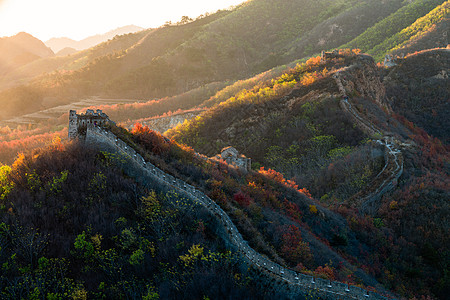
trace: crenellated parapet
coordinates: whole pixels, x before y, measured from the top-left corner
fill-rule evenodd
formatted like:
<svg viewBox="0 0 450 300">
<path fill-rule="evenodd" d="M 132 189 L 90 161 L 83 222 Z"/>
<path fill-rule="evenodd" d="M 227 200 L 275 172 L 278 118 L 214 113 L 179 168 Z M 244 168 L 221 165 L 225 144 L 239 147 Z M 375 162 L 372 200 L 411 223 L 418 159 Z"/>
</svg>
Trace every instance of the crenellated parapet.
<svg viewBox="0 0 450 300">
<path fill-rule="evenodd" d="M 99 109 L 94 112 L 94 110 L 89 109 L 83 114 L 79 114 L 74 110 L 70 110 L 69 115 L 69 123 L 68 136 L 70 141 L 76 138 L 85 138 L 86 134 L 87 127 L 103 126 L 111 122 L 108 116 Z"/>
</svg>

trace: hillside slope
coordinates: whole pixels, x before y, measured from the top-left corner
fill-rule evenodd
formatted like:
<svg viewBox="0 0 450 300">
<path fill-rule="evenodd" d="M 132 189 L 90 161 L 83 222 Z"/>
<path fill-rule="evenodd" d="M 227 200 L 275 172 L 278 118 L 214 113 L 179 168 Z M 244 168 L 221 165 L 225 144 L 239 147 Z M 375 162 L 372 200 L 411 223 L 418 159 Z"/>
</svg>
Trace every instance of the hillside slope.
<svg viewBox="0 0 450 300">
<path fill-rule="evenodd" d="M 444 299 L 447 292 L 448 277 L 444 274 L 448 264 L 448 253 L 443 245 L 448 244 L 446 216 L 450 208 L 446 200 L 450 192 L 447 185 L 450 180 L 445 170 L 445 163 L 448 159 L 448 151 L 442 143 L 408 121 L 403 114 L 412 116 L 410 97 L 424 97 L 443 108 L 448 90 L 443 78 L 433 78 L 448 66 L 447 50 L 434 50 L 415 56 L 408 57 L 396 67 L 384 70 L 376 68 L 374 61 L 366 56 L 348 56 L 321 63 L 319 58 L 298 66 L 276 79 L 259 84 L 252 89 L 244 90 L 194 119 L 169 131 L 168 135 L 210 155 L 218 153 L 223 146 L 233 145 L 242 153 L 252 158 L 255 169 L 261 166 L 274 168 L 306 189 L 323 204 L 353 221 L 356 235 L 371 245 L 366 257 L 357 256 L 361 263 L 377 269 L 378 279 L 405 296 L 415 294 L 434 295 Z M 367 137 L 353 125 L 354 120 L 342 112 L 338 104 L 341 92 L 327 70 L 332 69 L 338 70 L 343 69 L 347 73 L 345 85 L 356 112 L 398 140 L 402 148 L 404 167 L 403 175 L 393 182 L 392 190 L 377 200 L 378 209 L 373 212 L 370 223 L 391 233 L 390 242 L 379 236 L 375 237 L 365 225 L 369 215 L 359 215 L 355 212 L 360 209 L 355 198 L 371 188 L 383 168 L 382 150 L 375 144 L 367 143 Z M 421 119 L 421 126 L 429 128 L 441 128 L 436 121 Z M 426 101 L 421 107 L 416 105 L 418 117 L 431 111 Z M 415 80 L 423 82 L 415 88 L 424 90 L 419 93 L 409 90 L 408 82 L 414 85 Z M 436 234 L 436 239 L 425 236 L 429 230 L 422 231 L 421 226 L 428 226 Z M 420 218 L 417 217 L 420 196 L 426 208 Z M 430 63 L 429 80 L 422 80 Z M 378 272 L 382 269 L 395 276 L 389 277 Z M 381 71 L 393 76 L 382 80 Z M 380 254 L 388 248 L 391 254 Z M 393 115 L 387 114 L 392 109 Z"/>
<path fill-rule="evenodd" d="M 448 1 L 442 0 L 415 0 L 404 6 L 394 13 L 383 19 L 368 29 L 363 33 L 348 43 L 342 46 L 344 48 L 359 48 L 363 51 L 373 55 L 376 61 L 380 61 L 388 51 L 404 42 L 407 38 L 403 37 L 402 30 L 412 25 L 416 20 L 425 16 L 435 9 L 437 9 L 441 11 L 443 15 L 448 14 L 448 8 L 444 8 L 448 5 Z M 440 21 L 440 19 L 429 18 L 427 21 L 432 23 L 436 23 Z M 440 8 L 436 7 L 442 4 Z"/>
<path fill-rule="evenodd" d="M 54 54 L 52 50 L 46 47 L 44 43 L 30 35 L 26 33 L 22 32 L 14 36 L 8 37 L 0 38 L 0 76 L 1 76 L 10 72 L 37 59 L 52 57 Z"/>
<path fill-rule="evenodd" d="M 384 82 L 387 89 L 387 94 L 394 110 L 424 130 L 429 134 L 440 139 L 445 145 L 449 145 L 450 141 L 450 136 L 448 130 L 450 123 L 448 116 L 450 112 L 450 88 L 449 69 L 450 53 L 450 49 L 441 49 L 437 50 L 423 51 L 398 61 L 398 65 L 384 71 Z"/>
<path fill-rule="evenodd" d="M 2 249 L 0 260 L 4 268 L 0 269 L 1 299 L 31 298 L 38 294 L 58 298 L 104 298 L 113 299 L 136 298 L 182 298 L 186 293 L 191 297 L 201 298 L 208 297 L 220 298 L 224 295 L 237 298 L 260 299 L 279 292 L 271 290 L 270 283 L 265 285 L 265 289 L 256 289 L 257 284 L 262 285 L 258 276 L 242 265 L 238 254 L 230 250 L 221 225 L 208 212 L 185 197 L 164 189 L 156 184 L 143 186 L 123 175 L 121 169 L 113 163 L 114 156 L 105 152 L 94 151 L 79 144 L 61 145 L 35 152 L 33 157 L 23 157 L 11 167 L 5 166 L 0 167 L 0 200 L 3 208 L 0 214 L 0 233 Z"/>
</svg>

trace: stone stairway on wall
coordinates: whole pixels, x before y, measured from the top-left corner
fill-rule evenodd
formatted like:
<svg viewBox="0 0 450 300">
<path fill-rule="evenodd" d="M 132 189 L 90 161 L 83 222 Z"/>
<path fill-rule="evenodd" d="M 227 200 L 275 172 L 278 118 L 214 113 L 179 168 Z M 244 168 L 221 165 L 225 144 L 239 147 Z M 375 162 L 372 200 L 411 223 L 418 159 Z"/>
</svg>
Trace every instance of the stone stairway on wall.
<svg viewBox="0 0 450 300">
<path fill-rule="evenodd" d="M 343 97 L 340 102 L 340 107 L 351 115 L 360 129 L 371 136 L 377 136 L 376 142 L 384 146 L 385 148 L 385 165 L 379 174 L 375 178 L 368 188 L 361 191 L 351 198 L 357 199 L 360 204 L 359 210 L 363 213 L 374 214 L 376 211 L 377 202 L 381 199 L 382 195 L 394 188 L 399 178 L 403 172 L 403 156 L 397 141 L 393 138 L 384 134 L 381 129 L 377 128 L 374 124 L 362 116 L 355 110 L 350 102 L 345 89 L 342 83 L 340 72 L 336 72 L 333 76 L 340 92 Z"/>
<path fill-rule="evenodd" d="M 108 144 L 110 150 L 126 155 L 130 159 L 140 168 L 142 173 L 159 183 L 181 192 L 191 200 L 203 206 L 219 220 L 226 230 L 229 240 L 235 247 L 245 261 L 256 269 L 276 278 L 281 283 L 288 284 L 290 288 L 294 291 L 290 298 L 296 298 L 308 291 L 315 291 L 326 298 L 335 299 L 389 299 L 379 294 L 340 282 L 326 280 L 299 273 L 283 267 L 257 252 L 249 246 L 247 241 L 245 241 L 232 221 L 225 211 L 205 194 L 189 184 L 166 173 L 149 162 L 146 162 L 143 157 L 112 133 L 95 126 L 90 126 L 87 131 L 86 136 L 86 144 L 103 145 Z"/>
</svg>

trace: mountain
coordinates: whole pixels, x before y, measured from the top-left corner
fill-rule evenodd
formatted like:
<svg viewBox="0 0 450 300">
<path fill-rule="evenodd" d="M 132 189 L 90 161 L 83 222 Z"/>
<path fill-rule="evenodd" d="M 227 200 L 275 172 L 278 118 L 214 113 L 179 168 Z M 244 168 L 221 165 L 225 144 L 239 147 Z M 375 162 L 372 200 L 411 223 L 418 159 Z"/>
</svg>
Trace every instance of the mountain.
<svg viewBox="0 0 450 300">
<path fill-rule="evenodd" d="M 52 57 L 54 54 L 51 49 L 47 48 L 44 43 L 31 35 L 23 32 L 21 32 L 14 36 L 8 37 L 0 38 L 0 54 L 1 58 L 0 63 L 0 75 L 3 75 L 33 61 L 43 58 Z"/>
<path fill-rule="evenodd" d="M 134 25 L 128 25 L 115 29 L 103 34 L 99 34 L 92 36 L 86 38 L 79 41 L 64 37 L 57 38 L 53 38 L 45 42 L 46 45 L 52 49 L 55 53 L 60 51 L 65 48 L 73 48 L 77 50 L 84 50 L 92 47 L 113 38 L 117 35 L 121 35 L 125 34 L 134 33 L 145 29 Z"/>
<path fill-rule="evenodd" d="M 64 56 L 72 54 L 78 52 L 76 49 L 69 47 L 68 47 L 61 49 L 61 50 L 54 54 L 57 56 Z"/>
<path fill-rule="evenodd" d="M 444 299 L 448 292 L 448 278 L 445 271 L 450 263 L 448 253 L 441 245 L 448 244 L 446 215 L 450 210 L 447 200 L 450 192 L 448 188 L 449 179 L 445 165 L 448 160 L 448 116 L 448 92 L 449 80 L 447 74 L 450 50 L 446 49 L 435 49 L 408 56 L 398 61 L 396 66 L 387 69 L 377 67 L 374 60 L 366 55 L 357 55 L 341 50 L 339 56 L 323 61 L 319 56 L 288 70 L 282 75 L 244 89 L 196 117 L 166 132 L 167 136 L 209 156 L 219 153 L 221 148 L 231 145 L 251 159 L 255 171 L 261 167 L 274 169 L 310 192 L 321 204 L 354 220 L 356 234 L 369 244 L 367 256 L 356 256 L 360 264 L 374 267 L 374 257 L 383 257 L 372 274 L 390 287 L 405 286 L 405 290 L 397 292 L 408 298 L 415 294 L 432 295 Z M 390 246 L 375 245 L 377 238 L 365 229 L 356 229 L 362 225 L 358 215 L 371 215 L 373 224 L 392 233 Z M 391 147 L 392 156 L 385 156 L 385 147 Z M 395 274 L 389 280 L 387 275 L 381 269 L 389 270 L 389 274 Z M 379 147 L 390 138 L 393 142 L 384 147 Z M 349 100 L 342 99 L 343 90 L 348 94 Z M 390 254 L 381 254 L 383 248 L 389 250 Z M 372 213 L 363 210 L 370 204 Z M 392 155 L 402 153 L 401 159 Z M 380 262 L 397 261 L 392 264 Z M 332 242 L 339 244 L 338 238 Z M 433 237 L 427 235 L 433 231 Z"/>
<path fill-rule="evenodd" d="M 74 55 L 36 61 L 19 69 L 13 74 L 0 78 L 0 89 L 15 87 L 24 92 L 4 91 L 4 96 L 0 95 L 0 100 L 6 97 L 11 98 L 19 97 L 17 101 L 27 102 L 37 95 L 42 95 L 32 101 L 43 104 L 43 98 L 53 98 L 52 103 L 62 104 L 77 100 L 81 97 L 98 96 L 114 98 L 118 97 L 139 99 L 160 98 L 177 95 L 210 83 L 219 82 L 223 83 L 247 78 L 273 67 L 291 63 L 296 60 L 319 52 L 324 49 L 333 49 L 347 43 L 368 51 L 410 26 L 417 20 L 448 1 L 439 0 L 391 1 L 321 0 L 312 5 L 310 1 L 285 0 L 281 1 L 253 0 L 228 11 L 220 11 L 186 23 L 170 24 L 158 28 L 121 36 Z M 4 116 L 25 112 L 25 110 L 3 111 Z M 379 50 L 375 56 L 377 61 L 381 60 L 385 53 Z M 431 24 L 442 22 L 439 18 L 429 18 Z M 33 96 L 25 96 L 29 90 L 39 91 Z M 29 106 L 48 108 L 48 103 L 43 106 Z M 26 83 L 28 87 L 17 87 Z"/>
<path fill-rule="evenodd" d="M 449 1 L 431 0 L 417 0 L 411 2 L 386 18 L 380 21 L 350 42 L 342 47 L 358 47 L 363 51 L 372 55 L 379 61 L 391 50 L 396 47 L 400 47 L 411 38 L 420 36 L 420 31 L 426 31 L 446 19 L 448 19 L 450 3 Z"/>
<path fill-rule="evenodd" d="M 318 298 L 317 289 L 340 289 L 345 297 L 359 286 L 396 298 L 447 298 L 450 293 L 448 231 L 450 180 L 448 174 L 448 75 L 449 49 L 430 49 L 395 59 L 391 68 L 378 63 L 385 53 L 413 45 L 425 46 L 444 37 L 447 1 L 279 1 L 253 0 L 229 11 L 221 11 L 195 20 L 121 36 L 69 56 L 40 59 L 16 69 L 14 77 L 2 77 L 3 83 L 28 82 L 0 92 L 1 119 L 35 111 L 36 125 L 0 126 L 0 158 L 12 166 L 0 166 L 0 251 L 2 299 L 34 296 L 85 298 L 180 298 L 184 297 L 279 298 L 293 297 Z M 68 109 L 103 102 L 94 94 L 150 100 L 133 103 L 133 99 L 117 99 L 103 108 L 118 125 L 187 108 L 203 112 L 162 135 L 137 123 L 131 131 L 112 125 L 93 129 L 87 144 L 100 147 L 97 151 L 75 141 L 66 143 Z M 244 171 L 218 158 L 217 153 L 233 153 L 231 146 L 251 160 L 252 169 Z M 354 48 L 312 55 L 322 49 L 341 47 L 348 42 L 374 53 L 374 58 Z M 18 151 L 27 152 L 12 162 Z M 366 297 L 365 291 L 359 290 L 359 297 Z"/>
</svg>

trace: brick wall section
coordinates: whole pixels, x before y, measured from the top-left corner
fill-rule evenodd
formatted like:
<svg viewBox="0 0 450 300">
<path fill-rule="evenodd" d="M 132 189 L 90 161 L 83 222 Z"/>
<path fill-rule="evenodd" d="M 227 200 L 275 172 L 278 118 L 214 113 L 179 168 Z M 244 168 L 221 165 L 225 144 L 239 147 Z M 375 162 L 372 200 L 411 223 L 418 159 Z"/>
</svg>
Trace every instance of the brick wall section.
<svg viewBox="0 0 450 300">
<path fill-rule="evenodd" d="M 218 219 L 223 226 L 230 242 L 233 246 L 242 256 L 246 263 L 276 279 L 277 285 L 282 286 L 287 285 L 289 298 L 298 298 L 298 296 L 303 295 L 308 291 L 314 291 L 328 299 L 388 299 L 382 295 L 340 282 L 326 280 L 299 273 L 283 267 L 252 249 L 242 237 L 237 228 L 227 214 L 212 200 L 201 191 L 183 181 L 176 178 L 166 173 L 144 159 L 123 141 L 119 139 L 112 133 L 91 125 L 88 129 L 86 135 L 86 144 L 94 146 L 106 151 L 120 154 L 126 157 L 129 162 L 122 164 L 133 169 L 134 176 L 138 179 L 144 177 L 175 190 L 186 196 L 191 200 L 203 206 Z"/>
</svg>

